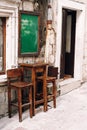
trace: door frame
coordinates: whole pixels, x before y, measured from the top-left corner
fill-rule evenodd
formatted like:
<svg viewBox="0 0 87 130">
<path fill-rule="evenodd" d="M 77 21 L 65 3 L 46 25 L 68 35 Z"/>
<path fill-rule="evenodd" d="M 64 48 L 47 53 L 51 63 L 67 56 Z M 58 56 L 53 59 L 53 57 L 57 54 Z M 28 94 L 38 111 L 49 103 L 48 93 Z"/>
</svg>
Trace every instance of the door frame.
<svg viewBox="0 0 87 130">
<path fill-rule="evenodd" d="M 61 47 L 61 42 L 62 32 L 61 34 L 62 30 L 62 8 L 64 8 L 74 10 L 77 12 L 76 17 L 76 27 L 75 42 L 75 52 L 74 67 L 74 74 L 73 78 L 80 80 L 82 80 L 82 69 L 83 53 L 84 37 L 84 31 L 85 15 L 85 6 L 84 4 L 73 1 L 65 0 L 59 0 L 58 4 L 58 8 L 57 23 L 58 27 L 57 25 L 57 30 L 58 34 L 57 32 L 56 42 L 57 40 L 56 45 L 56 59 L 55 66 L 58 66 L 59 68 L 59 73 L 60 71 L 60 63 Z M 79 42 L 79 47 L 78 45 Z"/>
</svg>

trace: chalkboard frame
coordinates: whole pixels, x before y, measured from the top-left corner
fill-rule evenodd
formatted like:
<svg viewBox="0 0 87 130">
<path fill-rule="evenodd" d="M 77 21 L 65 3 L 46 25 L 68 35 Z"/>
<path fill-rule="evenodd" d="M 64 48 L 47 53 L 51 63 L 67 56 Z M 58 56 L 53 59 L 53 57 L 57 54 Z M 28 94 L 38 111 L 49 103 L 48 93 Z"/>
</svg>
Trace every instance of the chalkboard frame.
<svg viewBox="0 0 87 130">
<path fill-rule="evenodd" d="M 18 44 L 18 55 L 19 55 L 19 57 L 27 57 L 27 56 L 38 56 L 39 55 L 39 50 L 40 50 L 40 31 L 39 30 L 40 30 L 40 14 L 36 12 L 30 12 L 30 11 L 19 11 L 19 44 Z M 22 31 L 22 27 L 21 26 L 22 15 L 24 15 L 29 17 L 30 16 L 34 17 L 34 16 L 37 17 L 38 20 L 38 25 L 37 26 L 38 26 L 38 31 L 37 31 L 37 50 L 32 52 L 30 50 L 28 52 L 22 52 L 21 49 L 22 48 L 22 43 L 23 43 L 22 38 L 21 38 L 21 31 Z M 29 43 L 30 41 L 28 41 L 28 43 L 26 43 L 26 44 L 32 44 L 32 45 L 36 43 Z M 32 19 L 33 20 L 33 19 Z M 37 23 L 37 22 L 36 23 Z M 22 42 L 21 41 L 22 41 Z M 24 42 L 25 42 L 25 41 Z M 24 44 L 25 44 L 25 43 Z"/>
</svg>

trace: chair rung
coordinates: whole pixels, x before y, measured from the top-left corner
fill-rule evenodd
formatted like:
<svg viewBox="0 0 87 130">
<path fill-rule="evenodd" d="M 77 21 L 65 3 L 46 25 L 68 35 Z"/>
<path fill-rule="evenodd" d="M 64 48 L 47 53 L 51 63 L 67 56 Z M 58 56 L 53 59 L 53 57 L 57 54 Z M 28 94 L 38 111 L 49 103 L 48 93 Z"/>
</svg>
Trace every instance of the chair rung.
<svg viewBox="0 0 87 130">
<path fill-rule="evenodd" d="M 23 107 L 30 105 L 32 103 L 26 103 L 22 104 L 22 108 Z M 10 104 L 16 107 L 18 107 L 18 103 L 12 103 Z"/>
<path fill-rule="evenodd" d="M 18 107 L 18 103 L 12 103 L 10 104 L 16 107 Z"/>
<path fill-rule="evenodd" d="M 24 103 L 26 104 L 22 104 L 22 108 L 23 107 L 30 105 L 32 103 Z"/>
<path fill-rule="evenodd" d="M 47 98 L 50 99 L 52 97 L 54 97 L 53 93 L 52 95 L 48 95 Z"/>
<path fill-rule="evenodd" d="M 37 100 L 35 104 L 37 105 L 44 102 L 44 99 L 39 99 L 41 100 Z"/>
</svg>

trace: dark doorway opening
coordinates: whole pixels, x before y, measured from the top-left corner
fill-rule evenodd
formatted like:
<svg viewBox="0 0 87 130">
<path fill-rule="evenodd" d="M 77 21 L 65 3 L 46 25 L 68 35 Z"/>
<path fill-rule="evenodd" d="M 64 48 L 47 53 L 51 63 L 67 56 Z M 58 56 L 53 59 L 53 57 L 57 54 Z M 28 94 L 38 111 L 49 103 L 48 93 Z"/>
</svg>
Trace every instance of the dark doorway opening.
<svg viewBox="0 0 87 130">
<path fill-rule="evenodd" d="M 71 10 L 67 9 L 62 9 L 62 38 L 61 53 L 60 72 L 60 78 L 69 78 L 74 76 L 74 64 L 75 48 L 75 37 L 76 21 L 76 11 Z"/>
</svg>

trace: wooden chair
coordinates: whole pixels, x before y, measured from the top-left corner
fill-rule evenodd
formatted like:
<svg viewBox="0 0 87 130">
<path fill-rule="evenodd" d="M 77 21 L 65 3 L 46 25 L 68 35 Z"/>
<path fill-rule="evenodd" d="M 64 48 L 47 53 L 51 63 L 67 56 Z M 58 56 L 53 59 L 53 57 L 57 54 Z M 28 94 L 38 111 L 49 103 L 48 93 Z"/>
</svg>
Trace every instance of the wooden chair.
<svg viewBox="0 0 87 130">
<path fill-rule="evenodd" d="M 48 94 L 48 100 L 52 98 L 53 98 L 53 107 L 56 108 L 56 95 L 57 93 L 56 82 L 58 74 L 58 67 L 50 66 L 48 66 L 48 70 L 47 83 L 52 83 L 51 87 L 52 89 L 52 94 Z M 46 86 L 49 87 L 49 86 L 50 85 Z"/>
<path fill-rule="evenodd" d="M 12 106 L 14 106 L 18 108 L 19 114 L 19 122 L 23 121 L 22 120 L 22 108 L 28 106 L 30 106 L 29 111 L 30 109 L 30 116 L 32 119 L 32 86 L 33 84 L 32 83 L 24 82 L 23 79 L 23 70 L 20 68 L 14 68 L 16 69 L 11 69 L 7 70 L 7 74 L 8 84 L 8 108 L 9 118 L 11 118 L 11 112 Z M 22 91 L 26 89 L 26 88 L 29 89 L 28 100 L 28 102 L 23 104 L 22 101 L 23 97 L 22 96 Z M 12 98 L 11 91 L 13 89 L 17 91 L 17 96 L 18 100 L 17 103 L 12 102 L 11 96 Z"/>
<path fill-rule="evenodd" d="M 57 93 L 56 82 L 58 74 L 58 67 L 49 66 L 48 69 L 48 73 L 46 78 L 47 90 L 49 86 L 48 84 L 51 83 L 52 85 L 51 84 L 52 91 L 49 95 L 47 91 L 47 93 L 46 96 L 47 94 L 47 100 L 53 99 L 53 107 L 56 108 L 56 95 Z M 37 82 L 43 81 L 42 80 L 42 76 L 38 76 L 37 78 Z M 48 109 L 48 108 L 47 107 L 47 109 Z"/>
</svg>

